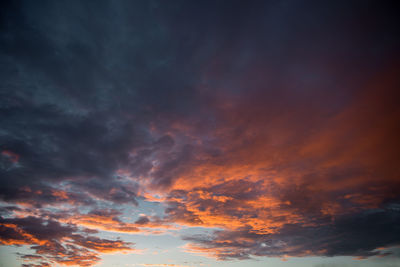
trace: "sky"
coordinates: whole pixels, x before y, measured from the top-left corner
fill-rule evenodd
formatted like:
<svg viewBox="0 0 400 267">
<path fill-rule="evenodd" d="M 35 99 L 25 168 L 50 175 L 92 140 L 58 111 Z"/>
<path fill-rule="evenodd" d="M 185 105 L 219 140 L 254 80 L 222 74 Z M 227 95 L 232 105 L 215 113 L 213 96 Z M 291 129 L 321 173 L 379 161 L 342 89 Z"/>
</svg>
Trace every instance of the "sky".
<svg viewBox="0 0 400 267">
<path fill-rule="evenodd" d="M 139 1 L 13 0 L 0 3 L 0 267 L 93 266 L 198 267 L 203 266 L 270 267 L 400 267 L 400 62 L 399 9 L 395 1 L 349 0 L 345 1 L 289 0 L 252 1 L 160 0 Z"/>
</svg>

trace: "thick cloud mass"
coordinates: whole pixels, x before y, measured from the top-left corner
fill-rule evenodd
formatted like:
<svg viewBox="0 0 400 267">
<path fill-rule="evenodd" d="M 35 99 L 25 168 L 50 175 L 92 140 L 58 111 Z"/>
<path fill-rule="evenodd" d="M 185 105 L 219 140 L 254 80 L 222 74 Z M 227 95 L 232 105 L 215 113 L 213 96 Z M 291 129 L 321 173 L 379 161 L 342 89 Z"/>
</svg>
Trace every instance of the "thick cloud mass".
<svg viewBox="0 0 400 267">
<path fill-rule="evenodd" d="M 385 255 L 385 253 L 376 249 L 378 248 L 398 245 L 400 215 L 398 209 L 394 210 L 387 209 L 385 210 L 374 210 L 368 212 L 339 217 L 332 223 L 320 221 L 318 225 L 284 224 L 278 233 L 268 234 L 262 234 L 252 231 L 252 227 L 245 227 L 231 231 L 215 231 L 211 237 L 203 236 L 186 237 L 185 239 L 193 242 L 199 245 L 191 245 L 189 248 L 202 251 L 223 260 L 235 258 L 244 259 L 248 258 L 253 255 L 258 256 L 272 256 L 276 257 L 295 256 L 354 256 L 365 257 L 377 255 Z"/>
<path fill-rule="evenodd" d="M 255 256 L 347 256 L 366 257 L 384 254 L 383 249 L 399 245 L 400 149 L 399 63 L 398 8 L 389 2 L 367 1 L 248 1 L 92 1 L 11 1 L 0 4 L 0 17 L 0 245 L 31 246 L 35 254 L 21 254 L 20 258 L 28 262 L 25 266 L 49 266 L 56 263 L 90 266 L 100 261 L 100 254 L 134 250 L 129 242 L 99 238 L 99 232 L 156 234 L 178 226 L 218 228 L 212 235 L 183 236 L 188 251 L 222 259 L 246 259 Z M 145 214 L 127 219 L 122 208 L 133 207 L 140 211 L 140 202 L 164 203 L 164 215 Z"/>
</svg>

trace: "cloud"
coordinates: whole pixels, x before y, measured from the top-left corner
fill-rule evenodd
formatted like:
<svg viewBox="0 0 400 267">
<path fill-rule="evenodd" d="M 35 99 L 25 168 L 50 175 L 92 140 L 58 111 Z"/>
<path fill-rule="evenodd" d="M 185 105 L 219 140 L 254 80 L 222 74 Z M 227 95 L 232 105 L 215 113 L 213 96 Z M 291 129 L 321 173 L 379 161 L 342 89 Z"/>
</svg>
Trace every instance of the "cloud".
<svg viewBox="0 0 400 267">
<path fill-rule="evenodd" d="M 132 251 L 131 244 L 125 241 L 103 239 L 96 236 L 97 231 L 153 234 L 183 226 L 221 229 L 208 236 L 185 236 L 188 250 L 205 253 L 219 259 L 246 259 L 255 256 L 331 256 L 344 255 L 365 257 L 379 255 L 377 248 L 398 245 L 398 205 L 400 190 L 398 161 L 399 156 L 398 54 L 397 11 L 389 5 L 349 3 L 308 1 L 304 3 L 221 1 L 176 2 L 172 5 L 157 1 L 143 3 L 98 1 L 94 4 L 69 1 L 37 5 L 26 1 L 4 3 L 0 12 L 0 56 L 2 60 L 0 76 L 0 187 L 1 241 L 3 245 L 30 246 L 37 254 L 21 255 L 22 259 L 37 259 L 36 266 L 57 263 L 68 265 L 90 266 L 100 261 L 101 253 Z M 143 202 L 162 202 L 166 214 L 125 219 L 121 210 L 134 207 L 139 213 Z"/>
<path fill-rule="evenodd" d="M 53 220 L 47 220 L 37 217 L 28 217 L 24 218 L 0 218 L 0 226 L 1 236 L 0 243 L 3 245 L 17 245 L 15 246 L 27 245 L 35 251 L 35 255 L 25 254 L 20 255 L 22 259 L 27 259 L 31 261 L 39 261 L 43 265 L 55 263 L 70 265 L 91 266 L 101 260 L 98 253 L 112 253 L 117 252 L 134 251 L 131 247 L 132 243 L 119 240 L 113 240 L 103 239 L 85 234 L 74 225 L 70 224 L 62 224 Z"/>
<path fill-rule="evenodd" d="M 125 251 L 129 251 L 133 250 L 128 246 L 131 243 L 127 243 L 122 241 L 115 241 L 93 237 L 83 237 L 78 235 L 73 237 L 75 244 L 84 247 L 103 253 L 108 253 Z"/>
<path fill-rule="evenodd" d="M 240 229 L 232 230 L 224 230 L 215 232 L 210 236 L 199 236 L 185 237 L 185 239 L 193 242 L 187 248 L 190 252 L 204 253 L 223 260 L 230 259 L 245 259 L 255 256 L 264 256 L 281 257 L 290 256 L 294 257 L 313 256 L 355 256 L 364 257 L 375 256 L 383 254 L 388 255 L 383 252 L 376 249 L 383 245 L 389 247 L 398 245 L 399 242 L 396 237 L 396 233 L 400 230 L 398 226 L 400 215 L 398 211 L 388 210 L 376 210 L 349 216 L 339 217 L 334 222 L 308 226 L 300 224 L 287 224 L 280 228 L 278 232 L 269 234 L 260 233 L 250 227 L 244 227 Z"/>
<path fill-rule="evenodd" d="M 130 155 L 136 150 L 151 151 L 166 150 L 173 145 L 173 139 L 167 136 L 152 136 L 149 129 L 151 123 L 159 124 L 166 118 L 178 117 L 197 106 L 197 92 L 183 89 L 192 86 L 194 75 L 181 75 L 176 79 L 168 79 L 185 70 L 181 61 L 171 61 L 169 49 L 177 50 L 177 44 L 169 45 L 170 39 L 155 36 L 160 41 L 150 40 L 141 43 L 137 49 L 126 47 L 121 50 L 120 41 L 128 37 L 132 45 L 140 44 L 134 40 L 141 37 L 125 36 L 125 31 L 115 31 L 121 24 L 138 23 L 132 20 L 131 11 L 147 21 L 160 20 L 154 13 L 148 18 L 141 16 L 141 9 L 146 10 L 146 5 L 139 8 L 135 5 L 120 3 L 113 6 L 103 2 L 90 19 L 86 19 L 85 6 L 75 2 L 71 11 L 83 19 L 80 24 L 73 20 L 62 5 L 45 4 L 36 8 L 26 2 L 5 4 L 2 17 L 7 22 L 1 37 L 1 55 L 7 62 L 4 73 L 1 93 L 2 101 L 1 109 L 2 131 L 0 136 L 1 156 L 1 198 L 7 201 L 19 201 L 19 189 L 26 186 L 35 191 L 63 181 L 70 181 L 78 192 L 87 192 L 98 198 L 119 203 L 137 203 L 135 192 L 113 177 L 119 169 L 128 169 L 137 177 L 148 172 L 152 163 Z M 180 160 L 190 152 L 172 152 L 171 161 L 162 163 L 156 174 L 168 184 Z M 94 18 L 98 15 L 112 16 L 113 12 L 124 12 L 114 26 Z M 97 47 L 100 35 L 92 34 L 104 29 L 114 42 Z M 150 25 L 137 33 L 145 39 L 159 29 Z M 42 12 L 49 13 L 56 22 L 42 18 Z M 47 10 L 59 11 L 61 16 L 52 16 Z M 177 105 L 176 97 L 185 97 L 185 102 Z M 132 60 L 142 62 L 143 66 L 131 66 Z M 102 24 L 105 28 L 92 24 L 93 19 Z M 18 68 L 22 69 L 20 73 L 13 72 Z M 33 26 L 26 21 L 36 21 Z M 123 69 L 110 67 L 117 65 Z M 145 53 L 137 52 L 143 48 Z M 163 61 L 169 64 L 159 64 Z M 77 34 L 69 35 L 73 31 Z M 115 189 L 109 192 L 110 187 Z"/>
<path fill-rule="evenodd" d="M 22 267 L 47 267 L 51 266 L 51 265 L 45 262 L 41 262 L 38 264 L 22 264 Z"/>
<path fill-rule="evenodd" d="M 188 265 L 172 264 L 135 264 L 135 266 L 142 266 L 157 267 L 168 267 L 166 266 L 175 267 L 189 267 L 192 265 Z"/>
<path fill-rule="evenodd" d="M 282 105 L 286 108 L 257 104 L 258 99 L 268 99 L 261 94 L 247 101 L 242 98 L 222 108 L 222 116 L 228 116 L 220 128 L 216 130 L 212 144 L 221 153 L 210 155 L 200 149 L 197 162 L 193 162 L 190 169 L 178 177 L 168 193 L 169 206 L 166 210 L 168 217 L 185 225 L 224 228 L 209 237 L 185 237 L 190 243 L 186 249 L 213 255 L 220 259 L 246 259 L 252 256 L 336 256 L 341 255 L 367 257 L 381 254 L 375 248 L 398 245 L 400 241 L 392 233 L 397 231 L 398 217 L 397 207 L 399 191 L 398 170 L 396 162 L 398 142 L 394 136 L 399 120 L 399 110 L 391 99 L 396 96 L 394 71 L 396 67 L 389 65 L 387 71 L 372 78 L 367 91 L 357 93 L 357 97 L 331 115 L 324 115 L 325 109 L 303 108 L 299 114 L 296 105 Z M 282 102 L 292 101 L 291 96 L 284 96 Z M 384 92 L 378 90 L 380 84 L 385 84 Z M 274 117 L 275 112 L 281 116 Z"/>
</svg>

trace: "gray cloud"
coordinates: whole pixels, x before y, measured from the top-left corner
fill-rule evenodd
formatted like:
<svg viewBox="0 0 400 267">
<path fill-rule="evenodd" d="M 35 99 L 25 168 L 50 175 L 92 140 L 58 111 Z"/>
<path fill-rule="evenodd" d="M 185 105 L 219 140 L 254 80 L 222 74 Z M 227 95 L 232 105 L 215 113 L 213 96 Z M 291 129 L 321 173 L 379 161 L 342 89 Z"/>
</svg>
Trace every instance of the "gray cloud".
<svg viewBox="0 0 400 267">
<path fill-rule="evenodd" d="M 259 234 L 247 224 L 236 230 L 217 231 L 211 236 L 184 237 L 189 241 L 215 252 L 220 259 L 244 259 L 254 256 L 310 255 L 331 256 L 377 256 L 376 247 L 399 245 L 399 213 L 388 204 L 398 201 L 399 190 L 398 178 L 398 103 L 397 80 L 379 76 L 381 72 L 397 72 L 397 66 L 392 66 L 400 44 L 397 32 L 398 13 L 391 3 L 348 1 L 321 2 L 251 1 L 245 4 L 241 1 L 115 1 L 40 1 L 7 1 L 0 6 L 0 200 L 8 204 L 0 209 L 3 223 L 14 224 L 47 244 L 34 244 L 37 253 L 60 263 L 79 261 L 83 267 L 100 260 L 94 249 L 105 250 L 114 245 L 125 247 L 125 243 L 97 238 L 79 232 L 75 226 L 44 219 L 61 216 L 45 208 L 68 203 L 77 211 L 80 207 L 93 211 L 88 215 L 107 216 L 118 222 L 119 212 L 102 210 L 106 205 L 138 205 L 138 195 L 145 178 L 149 189 L 164 190 L 168 196 L 166 214 L 159 222 L 178 222 L 201 225 L 204 221 L 188 204 L 193 204 L 198 210 L 225 215 L 232 219 L 253 218 L 268 210 L 255 210 L 245 203 L 271 193 L 280 201 L 282 209 L 304 217 L 304 224 L 287 224 L 274 234 Z M 258 152 L 273 163 L 268 167 L 281 174 L 289 170 L 302 175 L 302 180 L 283 188 L 271 181 L 268 188 L 263 187 L 263 178 L 251 183 L 245 177 L 192 188 L 209 193 L 212 199 L 205 199 L 190 190 L 170 190 L 179 177 L 189 180 L 198 166 L 227 166 L 244 162 L 251 165 L 258 155 L 253 152 Z M 332 148 L 317 153 L 317 158 L 302 156 L 295 160 L 291 157 L 299 146 L 313 142 L 314 133 L 338 127 L 326 125 L 369 90 L 370 76 L 387 82 L 379 85 L 379 94 L 355 115 L 355 121 L 344 121 L 352 126 L 333 136 Z M 377 179 L 356 186 L 320 193 L 318 187 L 326 181 L 333 184 L 370 176 Z M 341 159 L 342 152 L 351 153 L 351 147 L 356 151 L 350 163 L 328 168 L 315 168 L 320 163 L 330 163 L 329 159 Z M 322 214 L 322 206 L 330 200 L 346 210 L 342 215 L 328 217 Z M 358 209 L 366 199 L 350 197 L 352 193 L 376 197 L 382 202 L 372 208 Z M 13 218 L 13 212 L 23 211 L 17 203 L 23 204 L 44 217 Z M 2 226 L 2 239 L 26 242 L 14 228 Z M 363 168 L 358 161 L 364 153 L 376 156 L 365 160 L 372 168 Z M 141 217 L 135 223 L 144 226 L 151 224 L 149 218 Z M 62 237 L 72 238 L 74 245 L 68 246 L 60 242 Z M 356 142 L 371 137 L 374 146 Z M 247 147 L 261 147 L 261 151 L 245 151 Z M 282 222 L 286 217 L 278 216 L 275 220 Z"/>
</svg>

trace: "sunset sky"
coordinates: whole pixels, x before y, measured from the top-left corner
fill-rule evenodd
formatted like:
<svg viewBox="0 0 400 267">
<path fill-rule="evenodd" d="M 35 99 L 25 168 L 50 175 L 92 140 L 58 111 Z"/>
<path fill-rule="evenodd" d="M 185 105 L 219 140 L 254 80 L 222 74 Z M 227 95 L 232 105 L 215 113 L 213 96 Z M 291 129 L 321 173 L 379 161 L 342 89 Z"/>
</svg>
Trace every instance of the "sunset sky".
<svg viewBox="0 0 400 267">
<path fill-rule="evenodd" d="M 201 0 L 119 1 L 76 0 L 0 1 L 0 267 L 88 266 L 199 267 L 351 267 L 400 267 L 400 62 L 399 9 L 395 1 L 245 0 L 209 1 Z"/>
</svg>

